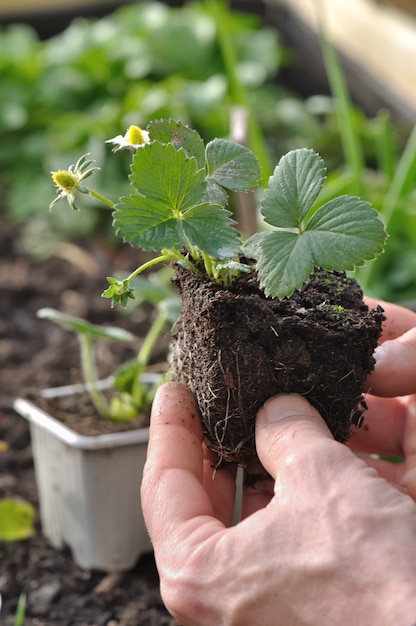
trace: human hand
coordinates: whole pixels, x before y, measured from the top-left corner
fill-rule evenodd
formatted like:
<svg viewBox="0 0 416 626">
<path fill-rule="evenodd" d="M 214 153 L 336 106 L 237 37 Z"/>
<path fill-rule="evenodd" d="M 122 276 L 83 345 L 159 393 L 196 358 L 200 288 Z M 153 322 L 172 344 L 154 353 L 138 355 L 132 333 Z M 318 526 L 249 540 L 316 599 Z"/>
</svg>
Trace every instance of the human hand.
<svg viewBox="0 0 416 626">
<path fill-rule="evenodd" d="M 367 458 L 368 463 L 377 469 L 380 475 L 400 487 L 408 491 L 416 501 L 416 322 L 416 313 L 398 305 L 367 299 L 367 304 L 371 307 L 381 304 L 385 311 L 386 319 L 380 345 L 376 350 L 376 366 L 368 381 L 368 393 L 366 399 L 368 410 L 365 414 L 364 427 L 353 436 L 348 444 L 354 451 L 404 460 L 399 463 L 392 463 L 381 459 Z"/>
<path fill-rule="evenodd" d="M 273 498 L 266 480 L 245 489 L 243 495 L 245 514 L 251 513 L 235 526 L 231 526 L 235 487 L 234 476 L 230 469 L 212 471 L 213 458 L 202 443 L 202 431 L 194 398 L 186 388 L 178 383 L 168 383 L 160 388 L 153 406 L 148 454 L 142 486 L 142 504 L 147 525 L 153 542 L 164 602 L 173 615 L 185 626 L 319 626 L 370 626 L 410 626 L 416 623 L 416 505 L 411 498 L 387 482 L 347 447 L 334 441 L 321 416 L 300 396 L 278 396 L 268 401 L 258 415 L 256 425 L 256 444 L 260 462 L 275 481 Z"/>
</svg>

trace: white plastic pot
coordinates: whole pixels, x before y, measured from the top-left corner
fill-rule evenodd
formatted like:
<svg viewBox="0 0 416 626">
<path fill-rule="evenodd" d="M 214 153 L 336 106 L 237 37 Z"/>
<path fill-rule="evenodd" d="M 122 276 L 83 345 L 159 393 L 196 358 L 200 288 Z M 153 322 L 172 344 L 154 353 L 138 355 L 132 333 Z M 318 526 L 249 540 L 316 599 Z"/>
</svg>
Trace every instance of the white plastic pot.
<svg viewBox="0 0 416 626">
<path fill-rule="evenodd" d="M 133 567 L 141 554 L 152 549 L 142 516 L 139 492 L 148 441 L 148 428 L 95 436 L 82 436 L 70 429 L 26 399 L 18 398 L 14 404 L 15 410 L 30 422 L 31 440 L 39 499 L 40 515 L 43 534 L 55 548 L 70 547 L 75 562 L 82 568 L 103 570 L 109 572 L 124 571 Z M 53 397 L 78 393 L 84 389 L 82 384 L 45 390 L 42 397 Z M 145 382 L 154 382 L 160 379 L 159 375 L 147 374 L 142 377 Z"/>
</svg>

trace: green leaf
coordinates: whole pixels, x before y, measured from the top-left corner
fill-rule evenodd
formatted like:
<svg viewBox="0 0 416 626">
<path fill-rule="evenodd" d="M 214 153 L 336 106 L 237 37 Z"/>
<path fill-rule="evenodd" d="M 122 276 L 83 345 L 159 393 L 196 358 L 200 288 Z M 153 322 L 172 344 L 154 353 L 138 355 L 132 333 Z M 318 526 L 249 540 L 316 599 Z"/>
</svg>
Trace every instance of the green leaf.
<svg viewBox="0 0 416 626">
<path fill-rule="evenodd" d="M 264 195 L 261 205 L 261 211 L 265 221 L 274 226 L 285 228 L 297 228 L 307 214 L 317 198 L 325 180 L 325 169 L 323 161 L 313 150 L 305 148 L 294 150 L 282 157 L 269 181 L 269 186 Z"/>
<path fill-rule="evenodd" d="M 302 149 L 290 152 L 282 158 L 273 175 L 262 203 L 262 212 L 266 221 L 281 230 L 254 235 L 247 243 L 247 254 L 257 258 L 258 277 L 266 295 L 273 297 L 288 296 L 306 280 L 315 266 L 331 270 L 350 270 L 375 256 L 382 251 L 386 235 L 384 226 L 369 203 L 353 196 L 342 196 L 332 200 L 319 208 L 311 210 L 322 188 L 325 176 L 325 168 L 319 156 L 311 150 Z"/>
<path fill-rule="evenodd" d="M 171 144 L 162 144 L 155 142 L 139 148 L 133 159 L 130 181 L 139 194 L 158 201 L 170 209 L 176 214 L 200 202 L 206 190 L 205 171 L 197 167 L 197 161 L 193 158 L 189 158 L 183 149 L 177 149 Z"/>
<path fill-rule="evenodd" d="M 138 416 L 141 409 L 137 406 L 135 401 L 129 393 L 121 393 L 115 394 L 110 398 L 110 408 L 113 422 L 122 422 L 131 420 Z"/>
<path fill-rule="evenodd" d="M 122 364 L 116 371 L 113 375 L 114 378 L 113 383 L 114 387 L 119 390 L 131 392 L 132 387 L 141 374 L 144 367 L 139 363 L 137 359 L 134 359 L 129 361 Z"/>
<path fill-rule="evenodd" d="M 135 246 L 148 250 L 176 249 L 198 247 L 201 251 L 218 258 L 227 258 L 231 255 L 235 255 L 239 249 L 239 235 L 232 225 L 229 212 L 219 205 L 205 202 L 206 194 L 205 170 L 197 170 L 196 159 L 187 157 L 183 149 L 176 150 L 171 144 L 163 145 L 155 142 L 147 145 L 137 151 L 132 166 L 131 181 L 138 193 L 122 199 L 114 213 L 114 224 L 124 239 Z"/>
<path fill-rule="evenodd" d="M 245 257 L 249 259 L 257 259 L 259 256 L 261 246 L 265 233 L 261 231 L 260 233 L 256 233 L 252 235 L 242 243 L 242 252 Z"/>
<path fill-rule="evenodd" d="M 148 131 L 151 139 L 159 142 L 165 144 L 171 143 L 176 149 L 183 148 L 188 157 L 194 157 L 196 161 L 198 170 L 204 168 L 205 164 L 205 147 L 202 139 L 197 131 L 189 127 L 184 125 L 181 122 L 170 119 L 168 120 L 157 120 L 150 123 L 148 127 Z"/>
<path fill-rule="evenodd" d="M 15 541 L 28 538 L 34 534 L 34 527 L 35 511 L 33 506 L 27 502 L 5 498 L 0 500 L 0 541 Z"/>
<path fill-rule="evenodd" d="M 313 270 L 314 262 L 312 253 L 308 246 L 304 244 L 304 239 L 299 234 L 281 230 L 262 234 L 261 240 L 256 242 L 260 247 L 257 268 L 261 286 L 265 292 L 266 296 L 283 298 L 290 295 L 306 281 Z"/>
<path fill-rule="evenodd" d="M 67 315 L 59 311 L 52 308 L 43 308 L 37 311 L 37 316 L 43 319 L 47 319 L 79 334 L 87 335 L 93 339 L 102 338 L 108 339 L 114 341 L 134 341 L 135 337 L 129 331 L 116 327 L 110 327 L 93 324 L 84 319 L 73 316 Z"/>
<path fill-rule="evenodd" d="M 206 145 L 206 157 L 208 169 L 208 176 L 221 186 L 234 191 L 247 191 L 254 187 L 258 184 L 261 177 L 260 165 L 256 157 L 249 149 L 242 145 L 223 139 L 215 139 Z"/>
<path fill-rule="evenodd" d="M 121 199 L 121 203 L 116 205 L 113 215 L 113 223 L 119 234 L 123 235 L 123 239 L 138 248 L 156 251 L 166 248 L 180 249 L 184 244 L 180 217 L 175 214 L 174 208 L 167 205 L 161 205 L 158 200 L 151 199 L 138 195 L 132 195 Z"/>
<path fill-rule="evenodd" d="M 383 223 L 376 217 L 377 213 L 369 204 L 355 197 L 345 196 L 333 200 L 321 207 L 312 217 L 303 232 L 293 232 L 282 230 L 265 233 L 254 239 L 254 250 L 258 250 L 258 272 L 261 284 L 267 296 L 278 297 L 288 296 L 306 280 L 315 267 L 322 267 L 329 270 L 350 270 L 373 257 L 382 250 L 385 238 Z"/>
<path fill-rule="evenodd" d="M 228 259 L 237 255 L 241 246 L 239 232 L 231 226 L 230 212 L 220 206 L 205 204 L 195 207 L 189 211 L 182 223 L 185 235 L 189 240 L 191 244 L 197 247 L 205 253 L 218 259 Z"/>
<path fill-rule="evenodd" d="M 313 256 L 315 265 L 329 269 L 350 270 L 368 260 L 374 258 L 383 248 L 385 237 L 384 225 L 377 217 L 377 213 L 369 203 L 352 196 L 343 196 L 332 200 L 318 209 L 308 223 L 303 236 Z"/>
<path fill-rule="evenodd" d="M 219 185 L 214 181 L 208 177 L 207 181 L 207 186 L 206 195 L 204 200 L 212 204 L 217 204 L 222 206 L 226 206 L 228 202 L 228 195 L 224 188 Z"/>
</svg>

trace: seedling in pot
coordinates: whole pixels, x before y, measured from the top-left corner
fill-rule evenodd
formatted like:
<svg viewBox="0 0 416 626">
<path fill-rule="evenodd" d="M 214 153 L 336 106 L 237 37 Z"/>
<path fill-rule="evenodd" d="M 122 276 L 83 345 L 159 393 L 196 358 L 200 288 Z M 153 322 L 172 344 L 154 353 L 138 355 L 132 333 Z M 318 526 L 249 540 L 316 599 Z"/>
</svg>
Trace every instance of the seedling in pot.
<svg viewBox="0 0 416 626">
<path fill-rule="evenodd" d="M 160 289 L 156 290 L 156 285 L 149 285 L 153 288 L 152 299 L 159 299 L 156 305 L 157 313 L 143 341 L 136 357 L 120 366 L 111 377 L 112 381 L 110 399 L 98 382 L 94 350 L 95 341 L 99 339 L 120 342 L 133 342 L 138 339 L 131 333 L 122 328 L 105 326 L 92 324 L 87 320 L 65 314 L 52 308 L 43 308 L 38 311 L 38 317 L 48 319 L 77 334 L 80 346 L 81 367 L 86 388 L 93 404 L 100 415 L 114 421 L 123 421 L 132 420 L 150 406 L 157 387 L 159 383 L 150 384 L 142 379 L 142 375 L 148 368 L 153 349 L 162 332 L 175 321 L 179 314 L 180 308 L 179 299 L 173 295 L 160 300 Z"/>
<path fill-rule="evenodd" d="M 130 245 L 160 253 L 122 280 L 111 278 L 104 296 L 112 298 L 113 304 L 124 304 L 132 294 L 132 280 L 145 269 L 162 262 L 174 263 L 184 307 L 174 335 L 173 377 L 187 383 L 196 393 L 209 443 L 223 459 L 243 462 L 253 451 L 254 416 L 260 405 L 271 395 L 280 391 L 294 391 L 305 394 L 322 412 L 335 436 L 341 440 L 347 439 L 351 424 L 357 424 L 362 411 L 358 408 L 365 377 L 374 364 L 371 355 L 381 331 L 382 311 L 367 312 L 359 288 L 344 274 L 382 251 L 386 234 L 375 210 L 366 202 L 356 197 L 343 196 L 319 206 L 318 197 L 325 180 L 325 168 L 321 158 L 311 149 L 294 150 L 281 158 L 260 203 L 265 229 L 244 243 L 227 208 L 228 191 L 251 191 L 260 181 L 260 169 L 255 155 L 245 147 L 224 139 L 216 139 L 206 145 L 196 131 L 170 119 L 150 123 L 145 133 L 135 126 L 125 136 L 114 138 L 117 148 L 133 149 L 130 179 L 133 193 L 114 204 L 84 185 L 85 169 L 80 174 L 76 190 L 93 195 L 113 207 L 114 228 Z M 332 423 L 331 410 L 327 416 L 313 392 L 320 386 L 307 367 L 317 364 L 311 352 L 299 353 L 303 382 L 296 382 L 292 365 L 276 360 L 284 333 L 281 322 L 288 314 L 319 325 L 317 313 L 324 315 L 323 327 L 334 324 L 334 316 L 344 317 L 354 299 L 356 312 L 365 317 L 369 329 L 365 339 L 364 353 L 359 356 L 360 374 L 354 364 L 339 374 L 339 381 L 348 378 L 354 382 L 352 400 L 342 410 L 346 415 Z M 74 185 L 65 193 L 62 175 L 58 172 L 53 174 L 61 198 L 66 195 L 74 209 Z M 262 358 L 258 354 L 259 334 L 263 321 L 272 334 L 263 339 Z M 336 280 L 335 295 L 324 296 L 321 285 Z M 217 338 L 220 327 L 227 328 L 232 341 Z M 309 293 L 309 284 L 319 293 L 303 302 L 301 296 Z M 273 362 L 272 374 L 263 372 L 263 361 Z M 272 376 L 273 386 L 263 386 L 264 378 Z M 233 336 L 240 321 L 242 325 L 241 336 Z M 254 343 L 254 355 L 248 356 L 248 346 Z M 233 423 L 233 432 L 231 443 L 227 434 Z M 273 318 L 263 320 L 266 308 Z M 213 325 L 199 333 L 200 325 Z M 360 325 L 355 318 L 351 326 L 357 329 Z M 284 371 L 284 380 L 277 374 L 278 370 Z M 294 306 L 288 304 L 295 297 Z"/>
</svg>

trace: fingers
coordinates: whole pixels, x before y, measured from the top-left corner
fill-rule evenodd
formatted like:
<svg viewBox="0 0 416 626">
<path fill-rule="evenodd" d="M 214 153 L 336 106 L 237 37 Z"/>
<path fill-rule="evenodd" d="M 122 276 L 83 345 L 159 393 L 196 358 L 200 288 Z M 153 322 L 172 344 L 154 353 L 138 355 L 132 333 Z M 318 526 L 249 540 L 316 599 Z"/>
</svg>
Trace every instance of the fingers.
<svg viewBox="0 0 416 626">
<path fill-rule="evenodd" d="M 374 468 L 379 476 L 383 478 L 388 482 L 403 492 L 408 494 L 408 490 L 401 484 L 404 472 L 404 463 L 394 463 L 383 459 L 366 456 L 367 457 L 363 457 L 367 465 Z"/>
<path fill-rule="evenodd" d="M 407 415 L 407 407 L 402 398 L 383 398 L 370 395 L 366 395 L 366 402 L 368 409 L 364 415 L 364 423 L 363 427 L 356 431 L 348 442 L 349 447 L 354 451 L 385 456 L 398 457 L 402 457 L 404 453 L 403 446 L 404 431 Z"/>
<path fill-rule="evenodd" d="M 366 459 L 367 464 L 371 465 L 387 480 L 403 489 L 416 500 L 416 399 L 413 395 L 395 398 L 383 398 L 367 395 L 366 400 L 369 408 L 365 418 L 364 427 L 355 433 L 347 445 L 356 452 L 377 455 L 384 457 L 392 457 L 396 460 L 403 458 L 403 462 L 386 463 L 383 459 L 371 458 Z"/>
<path fill-rule="evenodd" d="M 382 305 L 386 319 L 383 325 L 383 332 L 381 340 L 382 341 L 390 340 L 398 337 L 412 328 L 416 326 L 416 313 L 402 306 L 379 300 L 366 297 L 365 301 L 369 308 L 374 308 L 378 305 Z"/>
<path fill-rule="evenodd" d="M 306 443 L 307 445 L 316 440 L 333 440 L 332 435 L 318 412 L 302 397 L 294 394 L 276 396 L 267 401 L 258 413 L 256 423 L 256 446 L 259 459 L 266 470 L 276 479 L 281 459 L 287 457 Z"/>
<path fill-rule="evenodd" d="M 400 482 L 403 487 L 405 487 L 414 500 L 416 500 L 416 402 L 414 397 L 409 397 L 406 399 L 407 409 L 407 418 L 404 429 L 403 440 L 403 445 L 405 457 L 404 470 L 403 476 Z"/>
<path fill-rule="evenodd" d="M 201 481 L 202 477 L 201 445 L 203 437 L 198 408 L 193 395 L 184 385 L 177 383 L 166 383 L 158 389 L 152 407 L 149 442 L 148 447 L 148 460 L 160 470 L 173 467 L 186 469 L 194 472 Z M 182 456 L 181 452 L 186 449 L 187 454 Z"/>
<path fill-rule="evenodd" d="M 376 367 L 369 377 L 366 384 L 367 390 L 376 395 L 387 397 L 416 393 L 416 378 L 413 374 L 416 363 L 416 313 L 398 305 L 366 298 L 366 302 L 369 307 L 375 307 L 378 303 L 384 308 L 386 319 L 383 325 L 383 331 L 381 339 L 381 345 L 377 347 L 374 355 L 376 359 Z"/>
<path fill-rule="evenodd" d="M 385 397 L 401 396 L 416 393 L 416 328 L 412 328 L 399 337 L 393 340 L 388 340 L 376 348 L 374 355 L 376 360 L 375 368 L 367 380 L 367 386 L 371 393 L 377 395 Z"/>
<path fill-rule="evenodd" d="M 141 491 L 142 505 L 145 519 L 156 551 L 168 558 L 167 552 L 175 550 L 174 542 L 166 545 L 166 536 L 175 537 L 179 540 L 187 538 L 190 533 L 198 527 L 196 520 L 204 520 L 204 516 L 213 516 L 213 508 L 209 497 L 202 485 L 203 481 L 202 431 L 198 415 L 198 411 L 193 395 L 186 387 L 178 383 L 167 383 L 159 388 L 153 403 L 147 460 L 145 465 Z M 213 518 L 214 530 L 208 523 L 207 533 L 213 532 L 222 524 Z"/>
</svg>

